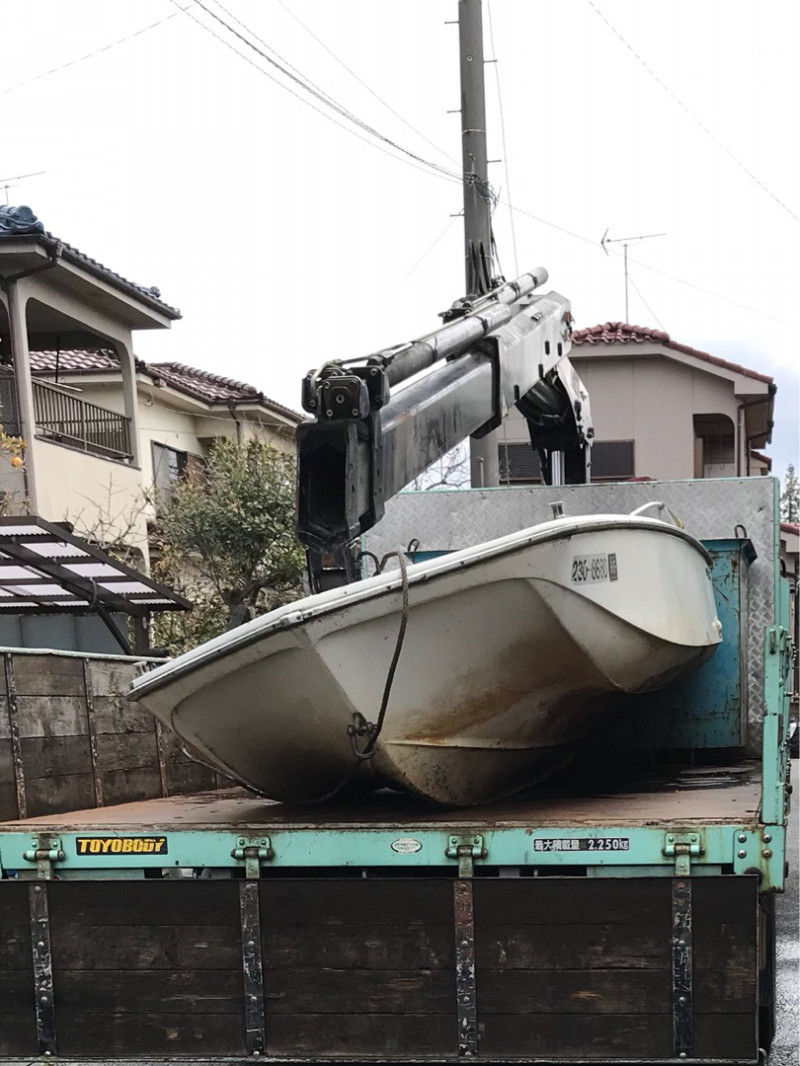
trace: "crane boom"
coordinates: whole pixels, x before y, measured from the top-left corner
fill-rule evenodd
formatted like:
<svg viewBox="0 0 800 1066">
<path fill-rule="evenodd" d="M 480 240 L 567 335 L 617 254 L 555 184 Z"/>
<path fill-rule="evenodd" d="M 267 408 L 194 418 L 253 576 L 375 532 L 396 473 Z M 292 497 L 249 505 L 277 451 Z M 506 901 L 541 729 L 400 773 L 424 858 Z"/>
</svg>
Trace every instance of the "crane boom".
<svg viewBox="0 0 800 1066">
<path fill-rule="evenodd" d="M 312 587 L 316 589 L 356 578 L 352 547 L 358 537 L 380 520 L 388 500 L 469 435 L 479 438 L 499 426 L 511 406 L 516 404 L 527 420 L 533 447 L 539 451 L 547 483 L 586 481 L 592 430 L 588 395 L 569 360 L 571 317 L 569 301 L 555 292 L 537 296 L 533 291 L 547 280 L 547 271 L 540 267 L 509 284 L 503 282 L 478 300 L 462 299 L 442 315 L 445 325 L 420 339 L 378 352 L 363 360 L 327 363 L 307 375 L 303 383 L 303 406 L 315 419 L 298 427 L 299 480 L 298 531 L 308 551 Z"/>
</svg>

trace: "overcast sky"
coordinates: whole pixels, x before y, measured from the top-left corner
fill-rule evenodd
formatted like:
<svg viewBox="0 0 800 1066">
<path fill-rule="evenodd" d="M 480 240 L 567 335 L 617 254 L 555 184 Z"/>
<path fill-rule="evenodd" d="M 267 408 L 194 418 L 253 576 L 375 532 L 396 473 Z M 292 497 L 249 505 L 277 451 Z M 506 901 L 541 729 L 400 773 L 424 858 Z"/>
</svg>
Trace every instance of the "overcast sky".
<svg viewBox="0 0 800 1066">
<path fill-rule="evenodd" d="M 278 401 L 299 409 L 299 379 L 325 359 L 361 356 L 436 328 L 437 314 L 464 292 L 460 183 L 445 173 L 460 167 L 458 56 L 457 0 L 223 0 L 147 0 L 3 0 L 1 179 L 44 170 L 7 191 L 9 202 L 29 204 L 50 231 L 127 277 L 158 288 L 185 316 L 166 334 L 138 334 L 138 356 L 183 362 L 252 383 Z M 487 88 L 490 174 L 500 198 L 494 221 L 503 272 L 509 277 L 544 264 L 553 287 L 570 299 L 578 328 L 625 317 L 621 244 L 605 256 L 599 239 L 666 233 L 631 248 L 630 322 L 663 328 L 676 340 L 774 376 L 779 388 L 772 453 L 778 474 L 798 459 L 800 198 L 798 130 L 800 6 L 795 0 L 767 0 L 757 7 L 742 0 L 483 0 Z M 425 162 L 414 161 L 309 95 L 212 17 L 212 12 L 344 109 Z"/>
</svg>

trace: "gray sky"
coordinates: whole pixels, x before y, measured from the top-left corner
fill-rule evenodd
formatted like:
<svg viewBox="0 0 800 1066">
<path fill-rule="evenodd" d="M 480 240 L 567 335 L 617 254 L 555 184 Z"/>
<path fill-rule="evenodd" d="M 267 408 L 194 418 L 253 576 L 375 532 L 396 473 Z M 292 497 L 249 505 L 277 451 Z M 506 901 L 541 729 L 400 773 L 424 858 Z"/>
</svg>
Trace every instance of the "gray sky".
<svg viewBox="0 0 800 1066">
<path fill-rule="evenodd" d="M 10 203 L 29 203 L 50 231 L 133 280 L 156 286 L 185 316 L 168 334 L 139 334 L 137 354 L 148 360 L 176 360 L 251 382 L 282 403 L 299 408 L 299 379 L 324 359 L 360 356 L 431 330 L 440 312 L 464 291 L 460 184 L 373 138 L 304 92 L 192 1 L 116 0 L 4 0 L 0 178 L 45 170 L 8 191 Z M 631 249 L 630 321 L 667 330 L 674 339 L 774 376 L 779 388 L 772 453 L 778 474 L 797 458 L 800 373 L 795 315 L 800 279 L 797 108 L 800 97 L 800 7 L 795 0 L 767 0 L 757 8 L 740 0 L 484 0 L 485 48 L 488 108 L 490 177 L 501 198 L 494 221 L 503 272 L 510 278 L 541 264 L 550 270 L 550 286 L 570 298 L 578 328 L 625 317 L 621 246 L 606 258 L 599 238 L 666 232 Z M 460 167 L 459 96 L 456 0 L 226 0 L 201 0 L 205 7 L 289 65 L 350 112 L 417 156 L 452 171 Z"/>
</svg>

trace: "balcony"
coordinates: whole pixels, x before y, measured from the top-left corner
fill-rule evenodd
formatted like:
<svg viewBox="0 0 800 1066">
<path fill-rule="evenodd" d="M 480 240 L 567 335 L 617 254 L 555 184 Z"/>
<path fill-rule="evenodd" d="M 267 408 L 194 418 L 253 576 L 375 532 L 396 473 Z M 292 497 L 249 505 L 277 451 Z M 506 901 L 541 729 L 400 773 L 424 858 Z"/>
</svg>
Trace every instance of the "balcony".
<svg viewBox="0 0 800 1066">
<path fill-rule="evenodd" d="M 122 462 L 130 462 L 132 458 L 130 418 L 85 401 L 66 388 L 43 381 L 34 379 L 32 383 L 33 402 L 37 437 L 96 455 Z M 0 368 L 0 403 L 3 409 L 0 414 L 6 433 L 19 434 L 19 421 L 13 372 L 6 368 Z"/>
<path fill-rule="evenodd" d="M 87 402 L 60 387 L 35 379 L 32 384 L 37 436 L 94 454 L 120 461 L 132 460 L 130 425 L 128 417 Z"/>
</svg>

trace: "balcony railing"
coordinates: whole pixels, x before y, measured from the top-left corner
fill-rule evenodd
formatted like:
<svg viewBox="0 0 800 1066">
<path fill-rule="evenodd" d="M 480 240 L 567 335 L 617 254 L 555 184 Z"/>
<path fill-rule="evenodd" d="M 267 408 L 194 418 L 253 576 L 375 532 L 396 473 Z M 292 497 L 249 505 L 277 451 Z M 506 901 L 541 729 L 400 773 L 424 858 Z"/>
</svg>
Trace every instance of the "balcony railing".
<svg viewBox="0 0 800 1066">
<path fill-rule="evenodd" d="M 94 454 L 123 461 L 132 459 L 130 421 L 128 417 L 87 402 L 54 385 L 35 379 L 32 383 L 36 431 L 37 436 Z"/>
</svg>

